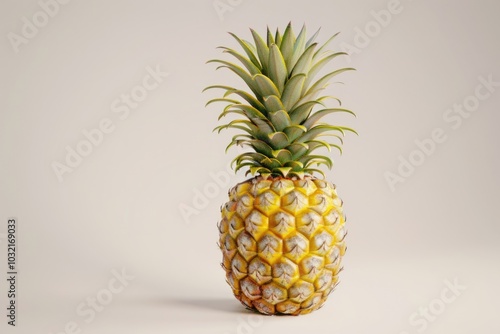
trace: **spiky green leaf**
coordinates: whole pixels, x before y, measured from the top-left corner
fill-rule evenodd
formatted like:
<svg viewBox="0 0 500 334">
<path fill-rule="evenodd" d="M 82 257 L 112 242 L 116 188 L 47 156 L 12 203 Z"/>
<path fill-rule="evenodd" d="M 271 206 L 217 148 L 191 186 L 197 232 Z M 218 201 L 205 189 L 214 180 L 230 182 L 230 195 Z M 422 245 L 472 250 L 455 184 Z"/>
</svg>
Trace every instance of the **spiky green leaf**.
<svg viewBox="0 0 500 334">
<path fill-rule="evenodd" d="M 285 133 L 281 132 L 275 132 L 268 135 L 268 137 L 270 142 L 270 146 L 274 149 L 280 149 L 284 148 L 290 144 L 289 140 Z"/>
<path fill-rule="evenodd" d="M 227 53 L 233 56 L 241 62 L 249 72 L 252 75 L 258 74 L 262 71 L 249 59 L 240 54 L 234 50 L 225 47 L 221 47 L 224 49 L 224 53 Z"/>
<path fill-rule="evenodd" d="M 314 58 L 318 58 L 317 57 L 322 55 L 322 53 L 331 42 L 332 41 L 341 33 L 339 32 L 337 32 L 337 33 L 330 37 L 316 52 Z"/>
<path fill-rule="evenodd" d="M 310 128 L 315 124 L 323 117 L 329 114 L 333 113 L 342 112 L 351 114 L 355 116 L 356 116 L 355 113 L 350 110 L 343 108 L 327 108 L 329 109 L 324 109 L 317 111 L 310 116 L 303 124 L 308 130 Z"/>
<path fill-rule="evenodd" d="M 229 34 L 237 41 L 249 58 L 255 66 L 262 70 L 262 66 L 260 63 L 251 46 L 248 42 L 241 39 L 237 36 L 234 34 L 230 32 Z"/>
<path fill-rule="evenodd" d="M 252 29 L 250 29 L 254 40 L 257 53 L 260 62 L 262 66 L 262 73 L 267 74 L 268 72 L 269 48 L 266 43 L 258 33 Z"/>
<path fill-rule="evenodd" d="M 284 89 L 281 99 L 284 103 L 285 110 L 290 111 L 291 108 L 298 102 L 301 97 L 301 92 L 303 88 L 302 88 L 306 78 L 306 74 L 301 73 L 291 77 L 287 82 Z"/>
<path fill-rule="evenodd" d="M 276 85 L 280 93 L 283 92 L 285 81 L 288 75 L 286 65 L 283 57 L 277 45 L 273 43 L 270 47 L 269 52 L 269 77 Z"/>
<path fill-rule="evenodd" d="M 253 77 L 253 82 L 254 82 L 259 95 L 263 97 L 273 95 L 279 96 L 280 98 L 281 94 L 278 89 L 272 81 L 267 76 L 260 74 L 258 74 Z"/>
<path fill-rule="evenodd" d="M 303 73 L 304 74 L 309 75 L 309 71 L 311 67 L 312 62 L 312 58 L 314 50 L 317 45 L 318 44 L 314 43 L 303 53 L 301 55 L 293 69 L 292 74 L 292 76 L 295 75 Z"/>
<path fill-rule="evenodd" d="M 282 41 L 280 46 L 280 50 L 285 60 L 286 67 L 290 73 L 292 68 L 290 65 L 294 46 L 296 38 L 295 38 L 291 24 L 292 23 L 289 23 L 286 28 L 283 35 Z"/>
<path fill-rule="evenodd" d="M 327 84 L 330 79 L 344 72 L 349 71 L 356 70 L 353 68 L 342 68 L 329 73 L 324 76 L 314 83 L 307 91 L 306 95 L 309 94 L 314 93 L 314 92 L 319 90 Z"/>
<path fill-rule="evenodd" d="M 307 129 L 305 126 L 296 124 L 292 124 L 294 125 L 287 126 L 287 127 L 283 129 L 283 131 L 287 136 L 289 138 L 290 142 L 293 142 L 304 133 L 308 130 Z"/>
<path fill-rule="evenodd" d="M 293 52 L 291 58 L 289 62 L 289 68 L 293 68 L 296 64 L 299 59 L 303 54 L 305 49 L 306 39 L 306 27 L 307 26 L 303 25 L 300 32 L 295 41 L 293 48 Z M 299 73 L 301 72 L 296 72 Z"/>
<path fill-rule="evenodd" d="M 336 52 L 338 53 L 333 53 L 315 62 L 308 73 L 308 75 L 304 85 L 304 87 L 309 87 L 309 86 L 315 77 L 323 67 L 335 58 L 342 55 L 347 55 L 347 53 L 343 52 Z M 304 89 L 303 94 L 305 91 Z"/>
<path fill-rule="evenodd" d="M 267 96 L 263 98 L 264 105 L 266 109 L 268 112 L 272 112 L 280 110 L 284 110 L 285 108 L 281 101 L 282 100 L 275 95 L 270 95 L 272 96 Z"/>
<path fill-rule="evenodd" d="M 291 125 L 291 120 L 288 114 L 283 110 L 277 110 L 279 111 L 271 112 L 269 114 L 269 119 L 274 126 L 274 128 L 278 131 L 283 131 L 283 130 Z"/>
<path fill-rule="evenodd" d="M 314 43 L 316 39 L 320 32 L 321 28 L 321 27 L 314 33 L 315 34 L 311 36 L 306 43 L 305 48 L 309 47 L 312 43 Z"/>
</svg>

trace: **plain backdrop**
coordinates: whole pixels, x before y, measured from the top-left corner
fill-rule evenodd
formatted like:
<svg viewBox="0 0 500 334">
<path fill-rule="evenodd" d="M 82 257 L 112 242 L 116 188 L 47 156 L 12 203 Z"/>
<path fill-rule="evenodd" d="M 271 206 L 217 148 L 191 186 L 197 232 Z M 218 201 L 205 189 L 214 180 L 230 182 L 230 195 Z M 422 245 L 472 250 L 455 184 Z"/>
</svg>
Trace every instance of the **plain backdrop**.
<svg viewBox="0 0 500 334">
<path fill-rule="evenodd" d="M 3 0 L 0 4 L 0 92 L 0 277 L 6 277 L 6 218 L 18 218 L 18 322 L 15 329 L 6 324 L 7 280 L 0 280 L 1 333 L 296 333 L 319 331 L 333 333 L 497 333 L 500 290 L 498 205 L 500 181 L 499 127 L 500 87 L 499 2 L 494 0 L 466 1 L 393 0 L 359 1 L 335 0 L 288 1 L 238 0 L 149 0 L 67 1 Z M 332 84 L 326 91 L 341 98 L 344 106 L 357 112 L 358 118 L 331 116 L 329 121 L 354 127 L 360 135 L 347 135 L 342 156 L 332 151 L 335 166 L 326 177 L 337 184 L 348 218 L 348 248 L 340 285 L 321 310 L 302 317 L 263 317 L 247 312 L 233 297 L 219 265 L 221 254 L 217 247 L 219 208 L 226 200 L 227 189 L 245 176 L 229 174 L 227 166 L 239 149 L 223 152 L 234 132 L 212 133 L 221 105 L 203 106 L 221 92 L 200 92 L 210 84 L 240 85 L 236 76 L 205 61 L 223 56 L 216 46 L 238 47 L 228 31 L 250 40 L 250 27 L 263 34 L 266 27 L 283 29 L 290 20 L 297 32 L 305 23 L 310 35 L 321 27 L 320 42 L 341 30 L 331 47 L 352 54 L 328 67 L 354 66 L 358 71 L 342 74 L 342 84 Z M 109 283 L 123 270 L 130 279 L 111 293 Z M 68 152 L 79 149 L 86 154 L 80 161 L 70 158 L 73 168 L 66 163 Z M 85 133 L 94 133 L 94 144 L 87 145 Z M 99 298 L 92 318 L 91 300 Z M 105 130 L 101 138 L 94 129 Z M 156 71 L 156 81 L 147 77 Z M 134 93 L 136 101 L 125 102 Z M 437 130 L 439 141 L 432 139 Z"/>
</svg>

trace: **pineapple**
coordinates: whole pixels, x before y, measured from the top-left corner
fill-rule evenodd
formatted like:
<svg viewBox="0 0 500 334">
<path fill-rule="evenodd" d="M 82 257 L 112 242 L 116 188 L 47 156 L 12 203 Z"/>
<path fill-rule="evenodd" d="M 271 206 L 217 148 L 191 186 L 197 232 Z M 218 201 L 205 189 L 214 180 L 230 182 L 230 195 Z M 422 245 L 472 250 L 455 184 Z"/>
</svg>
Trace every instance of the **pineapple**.
<svg viewBox="0 0 500 334">
<path fill-rule="evenodd" d="M 229 201 L 221 207 L 222 219 L 218 226 L 220 234 L 219 245 L 223 256 L 222 265 L 228 282 L 236 298 L 248 308 L 264 314 L 306 314 L 321 307 L 337 284 L 343 256 L 346 250 L 345 240 L 346 232 L 342 203 L 333 184 L 324 179 L 324 173 L 316 166 L 323 165 L 332 168 L 332 159 L 316 152 L 320 148 L 340 150 L 345 132 L 356 132 L 351 128 L 318 122 L 326 115 L 339 112 L 355 114 L 348 109 L 325 107 L 325 101 L 332 98 L 340 104 L 340 100 L 331 96 L 320 96 L 320 92 L 327 86 L 330 79 L 353 68 L 337 69 L 315 80 L 315 76 L 331 60 L 346 53 L 325 50 L 336 34 L 320 47 L 315 41 L 319 31 L 307 40 L 305 25 L 296 37 L 290 23 L 281 35 L 279 28 L 273 35 L 268 27 L 266 41 L 252 29 L 253 43 L 246 41 L 231 33 L 243 50 L 242 54 L 227 47 L 220 47 L 240 62 L 243 67 L 228 61 L 216 59 L 208 61 L 230 70 L 239 76 L 248 87 L 249 91 L 221 85 L 210 86 L 205 89 L 223 89 L 223 97 L 210 100 L 207 104 L 222 102 L 226 104 L 219 119 L 229 114 L 235 114 L 242 117 L 220 126 L 214 130 L 233 129 L 242 131 L 233 137 L 227 148 L 237 145 L 249 147 L 250 151 L 241 154 L 234 159 L 235 171 L 244 169 L 253 176 L 229 190 Z M 325 142 L 324 136 L 334 139 Z M 322 178 L 314 177 L 314 173 L 320 174 Z"/>
</svg>

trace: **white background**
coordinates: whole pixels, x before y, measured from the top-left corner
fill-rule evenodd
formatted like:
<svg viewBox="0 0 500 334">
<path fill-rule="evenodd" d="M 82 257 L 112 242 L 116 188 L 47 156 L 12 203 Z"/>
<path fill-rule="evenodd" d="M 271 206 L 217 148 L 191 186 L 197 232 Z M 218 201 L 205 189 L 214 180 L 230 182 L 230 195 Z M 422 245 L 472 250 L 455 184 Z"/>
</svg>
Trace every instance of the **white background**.
<svg viewBox="0 0 500 334">
<path fill-rule="evenodd" d="M 19 220 L 19 266 L 18 327 L 11 328 L 2 310 L 1 333 L 298 333 L 317 331 L 339 333 L 499 333 L 499 227 L 498 219 L 500 86 L 481 101 L 473 97 L 482 77 L 500 83 L 499 1 L 401 0 L 399 6 L 390 7 L 390 1 L 305 1 L 221 0 L 226 10 L 214 8 L 214 1 L 72 0 L 43 22 L 42 6 L 36 1 L 1 1 L 0 6 L 1 63 L 0 138 L 0 270 L 6 273 L 5 238 L 7 217 L 14 216 Z M 337 184 L 348 218 L 348 249 L 339 286 L 322 309 L 305 317 L 263 317 L 246 311 L 232 296 L 219 264 L 221 257 L 217 247 L 219 207 L 226 199 L 226 190 L 244 177 L 226 173 L 226 167 L 238 151 L 223 152 L 233 133 L 212 134 L 219 111 L 217 106 L 203 107 L 217 92 L 200 93 L 209 84 L 239 84 L 238 79 L 228 71 L 218 71 L 205 61 L 221 56 L 219 45 L 237 48 L 227 30 L 250 40 L 249 26 L 264 34 L 266 26 L 283 28 L 291 20 L 297 32 L 305 22 L 311 35 L 321 26 L 320 42 L 340 30 L 341 34 L 331 46 L 336 49 L 348 48 L 352 57 L 336 62 L 336 66 L 355 66 L 357 71 L 341 76 L 345 85 L 332 85 L 328 92 L 341 98 L 345 106 L 357 112 L 358 118 L 329 118 L 358 129 L 360 136 L 347 137 L 343 157 L 333 154 L 336 164 L 326 177 Z M 85 138 L 81 131 L 96 129 L 103 119 L 110 119 L 114 128 L 79 164 L 59 180 L 53 168 L 54 163 L 66 164 L 67 147 L 75 149 Z M 150 67 L 170 74 L 127 115 L 113 112 L 112 104 L 141 85 Z M 76 311 L 91 298 L 105 295 L 115 269 L 133 277 L 92 320 Z M 225 182 L 214 190 L 217 194 L 186 219 L 178 208 L 192 207 L 213 181 L 210 173 L 217 173 Z M 397 173 L 401 157 L 407 160 L 412 156 L 420 164 L 391 188 L 386 179 L 387 172 Z M 446 139 L 420 160 L 416 141 L 427 141 L 435 129 L 440 129 Z M 480 101 L 465 119 L 451 121 L 450 107 Z M 43 24 L 26 39 L 26 20 L 33 23 L 33 16 Z M 389 7 L 394 10 L 381 26 L 374 16 Z M 446 280 L 466 287 L 455 295 L 447 289 Z M 7 282 L 2 278 L 0 285 L 2 306 L 6 303 Z M 12 42 L 14 34 L 26 40 L 17 46 Z M 73 331 L 64 328 L 73 322 L 79 327 Z"/>
</svg>

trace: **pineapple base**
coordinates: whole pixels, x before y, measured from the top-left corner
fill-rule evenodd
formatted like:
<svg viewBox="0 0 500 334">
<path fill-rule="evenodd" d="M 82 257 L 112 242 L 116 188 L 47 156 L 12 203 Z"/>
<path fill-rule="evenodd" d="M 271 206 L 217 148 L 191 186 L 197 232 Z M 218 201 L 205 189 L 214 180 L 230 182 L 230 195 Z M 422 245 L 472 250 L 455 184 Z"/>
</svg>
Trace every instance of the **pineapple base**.
<svg viewBox="0 0 500 334">
<path fill-rule="evenodd" d="M 268 315 L 281 314 L 296 315 L 309 313 L 321 307 L 338 282 L 338 276 L 341 269 L 341 259 L 346 251 L 345 238 L 345 219 L 342 208 L 342 202 L 336 193 L 335 186 L 327 181 L 307 176 L 302 179 L 277 177 L 265 178 L 258 176 L 237 185 L 229 191 L 229 200 L 221 209 L 222 219 L 219 225 L 219 245 L 223 255 L 222 266 L 226 273 L 227 281 L 237 299 L 248 308 Z"/>
</svg>

